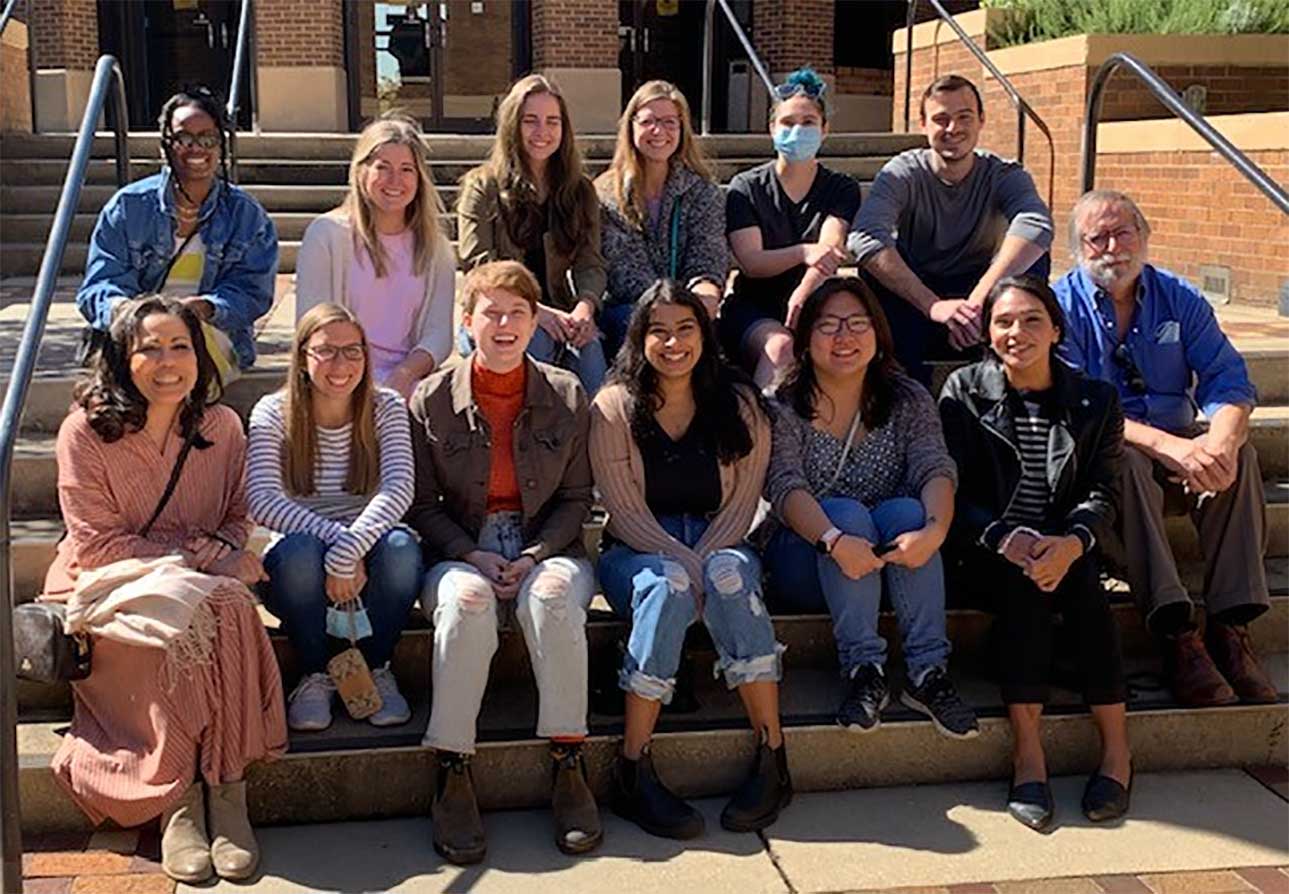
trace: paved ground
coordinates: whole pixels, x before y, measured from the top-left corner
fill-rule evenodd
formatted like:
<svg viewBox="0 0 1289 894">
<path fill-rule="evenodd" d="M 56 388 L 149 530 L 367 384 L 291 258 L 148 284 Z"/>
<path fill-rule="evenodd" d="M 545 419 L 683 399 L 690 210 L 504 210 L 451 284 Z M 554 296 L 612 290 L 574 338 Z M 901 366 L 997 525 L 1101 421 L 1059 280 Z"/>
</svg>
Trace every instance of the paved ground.
<svg viewBox="0 0 1289 894">
<path fill-rule="evenodd" d="M 1082 778 L 1055 780 L 1059 825 L 1050 835 L 1039 836 L 1014 823 L 1002 809 L 1003 783 L 903 787 L 799 796 L 777 824 L 761 836 L 731 835 L 718 829 L 719 800 L 699 802 L 708 819 L 708 835 L 688 845 L 652 838 L 611 816 L 606 816 L 606 844 L 595 856 L 578 860 L 561 856 L 549 841 L 549 815 L 537 810 L 486 814 L 491 853 L 483 865 L 465 870 L 443 864 L 431 850 L 429 820 L 419 818 L 261 829 L 265 857 L 260 876 L 249 885 L 177 886 L 159 873 L 156 829 L 32 838 L 25 861 L 27 894 L 161 894 L 207 891 L 279 894 L 386 891 L 466 894 L 572 892 L 792 894 L 1113 894 L 1289 894 L 1289 770 L 1272 768 L 1255 771 L 1221 770 L 1143 775 L 1134 788 L 1133 814 L 1119 827 L 1105 828 L 1086 823 L 1077 810 Z"/>
</svg>

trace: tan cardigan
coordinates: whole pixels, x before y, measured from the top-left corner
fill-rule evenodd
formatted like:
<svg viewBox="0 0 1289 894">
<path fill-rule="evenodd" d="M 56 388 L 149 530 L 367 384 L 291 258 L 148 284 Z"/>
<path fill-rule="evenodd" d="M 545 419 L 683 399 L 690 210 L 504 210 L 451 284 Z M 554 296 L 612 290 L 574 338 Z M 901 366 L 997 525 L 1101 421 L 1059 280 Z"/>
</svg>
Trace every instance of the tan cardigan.
<svg viewBox="0 0 1289 894">
<path fill-rule="evenodd" d="M 702 536 L 692 549 L 666 532 L 649 509 L 645 497 L 645 473 L 642 457 L 631 431 L 626 388 L 620 384 L 603 387 L 592 402 L 589 447 L 592 470 L 604 504 L 609 512 L 608 533 L 640 553 L 660 553 L 677 559 L 686 569 L 697 593 L 702 593 L 703 561 L 714 552 L 741 543 L 750 531 L 758 506 L 771 452 L 771 425 L 750 391 L 740 387 L 741 413 L 752 435 L 752 452 L 732 464 L 720 464 L 722 503 Z"/>
<path fill-rule="evenodd" d="M 329 301 L 351 309 L 348 291 L 349 271 L 354 259 L 354 241 L 347 216 L 337 210 L 316 218 L 306 230 L 298 253 L 295 278 L 295 310 L 297 322 L 313 306 Z M 452 322 L 455 298 L 456 258 L 450 243 L 441 236 L 425 278 L 426 293 L 414 325 L 413 346 L 429 353 L 438 369 L 451 355 L 453 344 Z"/>
</svg>

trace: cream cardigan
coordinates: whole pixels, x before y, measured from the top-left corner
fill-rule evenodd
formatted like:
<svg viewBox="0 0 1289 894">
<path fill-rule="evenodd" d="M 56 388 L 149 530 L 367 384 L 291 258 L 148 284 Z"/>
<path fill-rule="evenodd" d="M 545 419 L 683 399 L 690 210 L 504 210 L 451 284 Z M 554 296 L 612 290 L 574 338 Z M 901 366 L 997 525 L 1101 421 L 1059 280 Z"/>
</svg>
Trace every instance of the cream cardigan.
<svg viewBox="0 0 1289 894">
<path fill-rule="evenodd" d="M 354 241 L 347 217 L 337 210 L 315 219 L 306 230 L 297 257 L 295 280 L 296 322 L 312 307 L 325 302 L 331 302 L 351 308 L 347 289 L 350 267 L 354 260 Z M 416 320 L 414 346 L 430 353 L 437 369 L 450 357 L 453 345 L 452 321 L 455 298 L 456 256 L 449 242 L 441 237 L 425 277 L 426 295 Z"/>
<path fill-rule="evenodd" d="M 738 544 L 747 537 L 758 508 L 771 453 L 771 432 L 768 420 L 749 391 L 739 395 L 743 417 L 752 437 L 752 451 L 732 464 L 720 464 L 721 504 L 704 533 L 692 549 L 666 532 L 646 504 L 644 462 L 631 431 L 626 388 L 620 384 L 603 387 L 592 402 L 589 450 L 594 477 L 604 504 L 609 511 L 608 532 L 639 553 L 660 553 L 674 558 L 685 567 L 696 592 L 702 594 L 703 561 L 714 552 Z"/>
</svg>

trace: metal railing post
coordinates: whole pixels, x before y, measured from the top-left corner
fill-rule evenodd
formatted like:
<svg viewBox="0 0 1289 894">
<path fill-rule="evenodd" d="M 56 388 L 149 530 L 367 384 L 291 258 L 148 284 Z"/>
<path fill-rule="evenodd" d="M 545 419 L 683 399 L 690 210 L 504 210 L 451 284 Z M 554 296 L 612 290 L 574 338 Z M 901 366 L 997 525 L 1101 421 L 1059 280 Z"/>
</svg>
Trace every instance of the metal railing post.
<svg viewBox="0 0 1289 894">
<path fill-rule="evenodd" d="M 240 94 L 248 50 L 247 42 L 250 22 L 251 0 L 242 0 L 239 17 L 238 32 L 226 111 L 229 124 L 229 178 L 234 183 L 238 183 L 238 153 L 237 148 L 238 116 L 240 109 Z"/>
<path fill-rule="evenodd" d="M 4 894 L 15 894 L 22 890 L 21 867 L 22 850 L 17 741 L 17 695 L 13 627 L 14 594 L 11 563 L 10 508 L 12 460 L 24 406 L 60 268 L 92 152 L 96 125 L 106 101 L 112 103 L 119 183 L 129 182 L 129 154 L 124 81 L 118 62 L 112 55 L 100 56 L 95 69 L 88 100 L 42 260 L 23 334 L 19 343 L 0 414 L 0 859 Z"/>
<path fill-rule="evenodd" d="M 1082 193 L 1094 189 L 1097 146 L 1097 135 L 1104 89 L 1111 75 L 1121 67 L 1138 77 L 1165 107 L 1194 130 L 1284 213 L 1289 215 L 1289 193 L 1210 124 L 1207 120 L 1184 103 L 1176 91 L 1151 68 L 1130 53 L 1116 53 L 1107 59 L 1098 70 L 1089 89 L 1082 142 L 1081 173 Z"/>
<path fill-rule="evenodd" d="M 704 136 L 710 133 L 711 102 L 712 58 L 714 45 L 714 11 L 718 4 L 747 55 L 772 101 L 774 88 L 774 83 L 750 40 L 726 0 L 707 0 L 704 40 L 703 85 L 703 95 L 701 109 L 701 132 Z"/>
<path fill-rule="evenodd" d="M 911 98 L 912 56 L 913 50 L 913 33 L 916 17 L 916 8 L 917 0 L 908 0 L 906 18 L 906 48 L 904 93 L 903 128 L 905 133 L 910 132 Z"/>
</svg>

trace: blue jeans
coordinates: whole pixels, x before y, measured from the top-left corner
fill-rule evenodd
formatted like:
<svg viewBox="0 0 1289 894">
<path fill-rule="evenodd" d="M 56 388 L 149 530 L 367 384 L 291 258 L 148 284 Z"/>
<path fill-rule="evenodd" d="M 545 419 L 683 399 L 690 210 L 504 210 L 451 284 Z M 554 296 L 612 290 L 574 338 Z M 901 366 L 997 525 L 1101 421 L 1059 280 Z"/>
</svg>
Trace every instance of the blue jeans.
<svg viewBox="0 0 1289 894">
<path fill-rule="evenodd" d="M 576 374 L 588 396 L 593 397 L 606 377 L 608 365 L 606 361 L 602 339 L 593 340 L 579 349 L 570 344 L 558 342 L 538 326 L 526 352 L 534 359 L 561 367 Z M 457 333 L 457 350 L 463 357 L 473 351 L 475 346 L 467 330 L 462 326 Z"/>
<path fill-rule="evenodd" d="M 772 583 L 771 608 L 777 613 L 797 614 L 827 612 L 832 616 L 841 669 L 847 677 L 862 664 L 884 665 L 887 645 L 877 629 L 883 583 L 903 638 L 906 664 L 910 678 L 917 680 L 930 667 L 944 667 L 951 649 L 946 636 L 943 565 L 938 551 L 924 566 L 914 569 L 888 564 L 877 574 L 871 573 L 857 580 L 846 577 L 832 557 L 819 554 L 813 545 L 785 526 L 776 532 L 764 554 Z M 871 511 L 857 500 L 839 497 L 823 498 L 819 504 L 835 526 L 877 545 L 925 525 L 925 511 L 920 501 L 910 498 L 894 498 L 881 502 Z"/>
<path fill-rule="evenodd" d="M 631 619 L 631 631 L 619 680 L 620 688 L 646 699 L 671 702 L 686 630 L 698 617 L 698 599 L 684 566 L 665 554 L 642 554 L 620 543 L 607 550 L 599 560 L 599 577 L 605 596 L 618 616 Z M 718 652 L 717 673 L 723 673 L 729 689 L 748 683 L 781 680 L 781 646 L 776 641 L 772 623 L 761 597 L 761 564 L 750 547 L 720 549 L 704 560 L 702 616 Z M 660 517 L 659 522 L 672 536 L 692 547 L 709 524 L 706 519 L 689 515 Z"/>
<path fill-rule="evenodd" d="M 603 334 L 605 355 L 611 366 L 624 343 L 631 316 L 635 308 L 635 303 L 622 303 L 620 304 L 607 304 L 603 306 L 600 313 L 599 324 Z"/>
<path fill-rule="evenodd" d="M 326 631 L 326 610 L 330 603 L 326 595 L 324 561 L 328 544 L 311 534 L 296 533 L 279 540 L 265 555 L 263 563 L 270 580 L 258 588 L 266 608 L 282 621 L 284 630 L 297 652 L 303 674 L 323 672 L 331 653 L 331 643 Z M 422 573 L 421 548 L 414 535 L 404 528 L 394 527 L 376 542 L 364 560 L 368 581 L 360 594 L 374 633 L 357 643 L 370 668 L 384 666 L 389 660 L 419 592 Z"/>
</svg>

